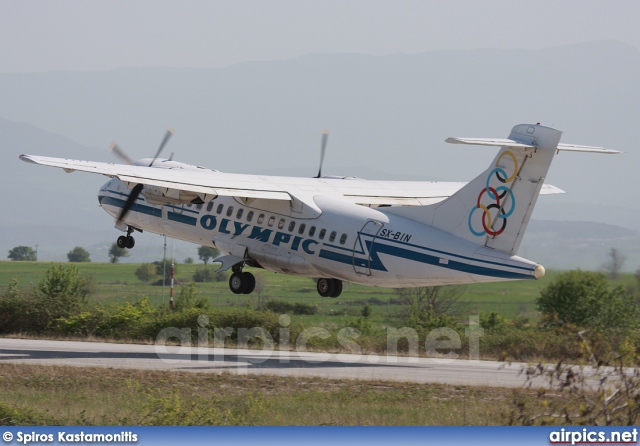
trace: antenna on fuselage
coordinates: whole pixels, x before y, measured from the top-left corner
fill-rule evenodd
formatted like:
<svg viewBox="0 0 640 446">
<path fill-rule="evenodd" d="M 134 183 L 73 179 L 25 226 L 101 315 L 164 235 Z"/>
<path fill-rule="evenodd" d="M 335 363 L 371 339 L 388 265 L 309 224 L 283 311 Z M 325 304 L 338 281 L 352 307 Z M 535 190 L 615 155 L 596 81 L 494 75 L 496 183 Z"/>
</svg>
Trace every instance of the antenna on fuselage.
<svg viewBox="0 0 640 446">
<path fill-rule="evenodd" d="M 322 135 L 321 148 L 321 153 L 320 164 L 318 174 L 313 178 L 320 178 L 324 159 L 325 155 L 328 138 L 329 132 L 328 130 L 324 130 Z"/>
</svg>

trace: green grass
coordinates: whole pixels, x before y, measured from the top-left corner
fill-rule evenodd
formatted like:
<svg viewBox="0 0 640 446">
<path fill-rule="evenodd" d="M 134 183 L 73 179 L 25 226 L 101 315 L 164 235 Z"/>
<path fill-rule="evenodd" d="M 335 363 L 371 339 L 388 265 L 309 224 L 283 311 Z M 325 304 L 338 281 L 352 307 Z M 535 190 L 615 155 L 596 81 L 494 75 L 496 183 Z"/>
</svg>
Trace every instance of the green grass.
<svg viewBox="0 0 640 446">
<path fill-rule="evenodd" d="M 352 380 L 340 381 L 308 377 L 302 378 L 173 372 L 92 368 L 52 367 L 0 363 L 0 412 L 13 413 L 14 424 L 109 425 L 204 425 L 227 424 L 250 425 L 498 425 L 504 423 L 512 403 L 513 391 L 506 389 Z"/>
<path fill-rule="evenodd" d="M 374 298 L 379 304 L 369 304 L 372 310 L 371 321 L 378 326 L 392 323 L 402 309 L 399 305 L 394 305 L 392 300 L 396 298 L 394 290 L 390 289 L 349 284 L 338 299 L 320 298 L 315 289 L 315 283 L 310 279 L 249 269 L 265 278 L 266 283 L 262 292 L 249 295 L 234 295 L 229 289 L 226 281 L 196 284 L 199 296 L 206 296 L 212 306 L 220 309 L 229 308 L 255 307 L 269 299 L 280 299 L 293 303 L 300 302 L 318 306 L 318 314 L 307 316 L 294 316 L 308 324 L 342 325 L 344 321 L 358 318 L 365 303 Z M 463 320 L 469 315 L 493 311 L 501 313 L 510 318 L 518 315 L 526 317 L 533 321 L 537 319 L 535 301 L 541 289 L 552 281 L 559 271 L 549 271 L 542 280 L 516 281 L 466 285 L 460 300 L 459 314 Z M 95 290 L 89 297 L 89 302 L 104 305 L 121 304 L 125 302 L 135 302 L 147 296 L 152 306 L 168 305 L 170 292 L 168 279 L 163 298 L 162 287 L 141 282 L 134 274 L 139 264 L 81 263 L 78 266 L 81 273 L 92 277 L 95 284 Z M 42 262 L 28 262 L 0 261 L 0 295 L 13 277 L 17 278 L 23 290 L 33 288 L 44 275 L 52 263 Z M 201 264 L 177 264 L 175 298 L 179 294 L 180 284 L 189 282 L 197 268 L 202 268 Z M 622 274 L 616 283 L 626 286 L 636 284 L 632 274 Z"/>
</svg>

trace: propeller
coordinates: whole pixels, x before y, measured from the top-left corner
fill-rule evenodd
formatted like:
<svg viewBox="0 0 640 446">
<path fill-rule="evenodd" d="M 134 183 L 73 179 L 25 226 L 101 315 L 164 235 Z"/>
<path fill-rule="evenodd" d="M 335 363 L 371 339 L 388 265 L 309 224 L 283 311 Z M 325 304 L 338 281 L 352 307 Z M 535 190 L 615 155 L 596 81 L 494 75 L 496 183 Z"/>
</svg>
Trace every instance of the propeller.
<svg viewBox="0 0 640 446">
<path fill-rule="evenodd" d="M 136 184 L 129 195 L 117 219 L 117 223 L 121 223 L 133 206 L 133 205 L 140 194 L 144 186 L 143 184 Z M 134 165 L 134 163 L 130 157 L 114 142 L 110 147 L 110 151 L 122 159 L 130 165 Z M 154 157 L 148 167 L 152 167 L 152 166 L 164 148 L 173 133 L 173 129 L 168 129 Z"/>
<path fill-rule="evenodd" d="M 324 159 L 325 155 L 328 138 L 329 132 L 328 130 L 324 130 L 322 135 L 321 150 L 321 154 L 319 170 L 317 176 L 313 178 L 320 178 Z"/>
</svg>

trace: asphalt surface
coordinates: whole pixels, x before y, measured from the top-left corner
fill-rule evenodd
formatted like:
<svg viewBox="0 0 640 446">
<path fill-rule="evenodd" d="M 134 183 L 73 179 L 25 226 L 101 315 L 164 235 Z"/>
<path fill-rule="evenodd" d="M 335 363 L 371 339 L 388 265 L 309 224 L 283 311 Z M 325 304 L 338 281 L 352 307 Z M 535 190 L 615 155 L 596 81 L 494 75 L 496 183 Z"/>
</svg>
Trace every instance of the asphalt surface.
<svg viewBox="0 0 640 446">
<path fill-rule="evenodd" d="M 494 361 L 474 361 L 462 359 L 451 360 L 407 357 L 389 357 L 385 356 L 286 352 L 239 349 L 226 349 L 88 342 L 13 339 L 0 338 L 0 362 L 57 366 L 97 367 L 215 373 L 227 372 L 231 373 L 301 377 L 319 377 L 333 379 L 354 379 L 447 384 L 471 386 L 516 387 L 524 385 L 526 380 L 523 370 L 528 364 L 522 363 L 506 363 Z M 539 378 L 530 384 L 540 386 L 546 383 Z"/>
</svg>

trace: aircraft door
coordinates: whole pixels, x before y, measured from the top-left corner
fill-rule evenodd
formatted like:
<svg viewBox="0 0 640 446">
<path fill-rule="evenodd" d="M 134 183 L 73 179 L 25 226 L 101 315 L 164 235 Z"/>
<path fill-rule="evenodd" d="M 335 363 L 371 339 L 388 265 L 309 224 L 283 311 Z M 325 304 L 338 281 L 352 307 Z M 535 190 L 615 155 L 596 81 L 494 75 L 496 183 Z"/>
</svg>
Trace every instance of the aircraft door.
<svg viewBox="0 0 640 446">
<path fill-rule="evenodd" d="M 369 220 L 359 232 L 356 238 L 353 251 L 353 264 L 354 270 L 357 274 L 369 276 L 371 275 L 371 256 L 375 240 L 378 234 L 385 224 L 377 221 Z"/>
</svg>

